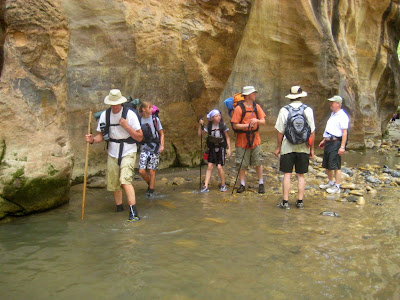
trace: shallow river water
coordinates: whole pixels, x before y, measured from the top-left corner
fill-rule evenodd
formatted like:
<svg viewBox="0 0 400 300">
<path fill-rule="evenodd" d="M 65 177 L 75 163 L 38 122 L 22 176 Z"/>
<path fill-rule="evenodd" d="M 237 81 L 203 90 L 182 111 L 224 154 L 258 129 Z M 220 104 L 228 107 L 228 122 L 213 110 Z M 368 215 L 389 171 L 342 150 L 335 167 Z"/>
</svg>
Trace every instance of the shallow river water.
<svg viewBox="0 0 400 300">
<path fill-rule="evenodd" d="M 198 170 L 176 170 L 174 176 L 187 177 L 187 182 L 176 186 L 158 185 L 158 195 L 150 201 L 144 197 L 145 186 L 143 181 L 135 181 L 141 221 L 134 223 L 124 222 L 129 212 L 116 213 L 111 194 L 102 189 L 87 189 L 85 220 L 80 219 L 82 185 L 72 187 L 69 204 L 49 212 L 30 216 L 0 225 L 0 283 L 1 299 L 341 299 L 400 299 L 400 220 L 399 189 L 388 187 L 371 196 L 366 196 L 366 205 L 358 206 L 354 203 L 337 201 L 324 198 L 321 192 L 306 200 L 304 210 L 279 210 L 275 205 L 280 201 L 279 190 L 277 195 L 266 194 L 262 196 L 248 192 L 243 194 L 219 193 L 215 187 L 207 194 L 200 194 L 198 190 L 199 182 L 194 179 Z M 368 155 L 348 154 L 345 159 L 355 165 L 376 159 Z M 321 216 L 323 211 L 337 212 L 341 217 Z M 375 163 L 385 163 L 385 157 L 378 156 Z M 389 164 L 399 163 L 398 157 Z"/>
</svg>

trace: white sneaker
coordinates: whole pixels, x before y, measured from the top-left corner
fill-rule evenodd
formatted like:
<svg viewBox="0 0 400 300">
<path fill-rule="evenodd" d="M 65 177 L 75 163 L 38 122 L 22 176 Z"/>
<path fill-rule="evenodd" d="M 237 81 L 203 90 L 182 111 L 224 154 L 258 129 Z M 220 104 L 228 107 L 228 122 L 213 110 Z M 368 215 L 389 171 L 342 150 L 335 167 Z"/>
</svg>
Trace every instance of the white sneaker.
<svg viewBox="0 0 400 300">
<path fill-rule="evenodd" d="M 326 189 L 334 187 L 334 184 L 332 185 L 328 183 L 329 184 L 323 184 L 319 185 L 319 188 L 322 189 L 326 190 Z"/>
<path fill-rule="evenodd" d="M 335 185 L 333 187 L 326 189 L 326 192 L 330 194 L 335 194 L 340 193 L 340 188 Z"/>
</svg>

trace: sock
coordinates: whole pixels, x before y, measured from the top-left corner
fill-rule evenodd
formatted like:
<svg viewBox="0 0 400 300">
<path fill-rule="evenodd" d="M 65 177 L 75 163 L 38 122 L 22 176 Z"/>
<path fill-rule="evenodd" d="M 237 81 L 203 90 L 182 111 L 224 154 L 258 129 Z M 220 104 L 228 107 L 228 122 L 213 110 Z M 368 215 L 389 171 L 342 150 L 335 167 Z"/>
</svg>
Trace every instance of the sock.
<svg viewBox="0 0 400 300">
<path fill-rule="evenodd" d="M 149 187 L 148 192 L 149 193 L 153 193 L 154 191 L 154 189 L 150 189 Z"/>
<path fill-rule="evenodd" d="M 297 201 L 298 203 L 302 203 L 304 201 L 299 199 Z"/>
<path fill-rule="evenodd" d="M 284 204 L 288 203 L 288 200 L 282 200 L 283 205 Z"/>
<path fill-rule="evenodd" d="M 262 184 L 264 184 L 263 178 L 260 178 L 259 181 L 260 186 Z"/>
<path fill-rule="evenodd" d="M 245 181 L 241 181 L 241 185 L 245 186 Z"/>
<path fill-rule="evenodd" d="M 332 186 L 336 183 L 332 180 L 333 181 L 329 180 L 329 181 L 329 185 L 333 185 Z"/>
</svg>

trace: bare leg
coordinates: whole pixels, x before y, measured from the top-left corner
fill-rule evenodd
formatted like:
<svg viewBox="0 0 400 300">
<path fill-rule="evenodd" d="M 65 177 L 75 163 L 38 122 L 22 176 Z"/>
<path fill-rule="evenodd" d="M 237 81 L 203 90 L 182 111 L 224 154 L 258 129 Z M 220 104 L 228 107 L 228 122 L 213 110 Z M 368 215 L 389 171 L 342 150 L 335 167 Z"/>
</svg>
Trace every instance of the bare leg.
<svg viewBox="0 0 400 300">
<path fill-rule="evenodd" d="M 130 205 L 134 205 L 136 204 L 135 195 L 135 191 L 132 185 L 130 184 L 122 184 L 122 188 L 123 188 L 126 194 L 128 203 Z"/>
<path fill-rule="evenodd" d="M 283 200 L 288 201 L 289 197 L 290 188 L 291 182 L 291 173 L 284 173 L 283 184 Z"/>
<path fill-rule="evenodd" d="M 240 169 L 239 174 L 240 183 L 241 182 L 245 182 L 245 180 L 246 170 L 242 169 Z"/>
<path fill-rule="evenodd" d="M 340 185 L 341 181 L 341 171 L 339 168 L 338 170 L 334 170 L 335 174 L 336 181 L 337 182 L 335 183 Z"/>
<path fill-rule="evenodd" d="M 144 169 L 139 169 L 139 173 L 144 180 L 145 180 L 148 185 L 150 185 L 150 179 L 148 175 L 146 170 Z"/>
<path fill-rule="evenodd" d="M 333 174 L 334 176 L 334 172 L 335 171 L 331 170 L 326 169 L 326 172 L 328 176 L 329 181 L 333 181 L 334 179 Z"/>
<path fill-rule="evenodd" d="M 263 167 L 261 164 L 260 166 L 256 166 L 256 172 L 258 176 L 258 178 L 259 180 L 263 178 Z"/>
<path fill-rule="evenodd" d="M 298 181 L 298 200 L 303 200 L 305 191 L 305 175 L 303 174 L 296 174 Z"/>
<path fill-rule="evenodd" d="M 150 178 L 150 182 L 149 187 L 150 189 L 154 189 L 155 185 L 156 171 L 156 170 L 149 169 Z"/>
<path fill-rule="evenodd" d="M 208 187 L 211 176 L 212 171 L 213 167 L 213 163 L 208 163 L 207 171 L 206 172 L 205 181 L 204 185 L 207 187 Z"/>
<path fill-rule="evenodd" d="M 122 192 L 121 190 L 119 191 L 114 191 L 113 194 L 116 205 L 118 205 L 122 204 Z"/>
<path fill-rule="evenodd" d="M 225 185 L 225 177 L 224 173 L 223 166 L 222 167 L 219 163 L 217 166 L 219 175 L 221 182 L 221 186 Z"/>
</svg>

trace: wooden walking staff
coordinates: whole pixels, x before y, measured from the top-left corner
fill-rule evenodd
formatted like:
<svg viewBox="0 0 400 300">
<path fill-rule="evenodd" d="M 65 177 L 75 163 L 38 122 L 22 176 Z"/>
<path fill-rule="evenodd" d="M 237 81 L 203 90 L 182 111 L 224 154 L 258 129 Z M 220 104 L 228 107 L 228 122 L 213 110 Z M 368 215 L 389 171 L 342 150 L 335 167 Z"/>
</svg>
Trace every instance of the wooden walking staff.
<svg viewBox="0 0 400 300">
<path fill-rule="evenodd" d="M 88 166 L 89 147 L 90 147 L 89 143 L 86 143 L 86 155 L 85 160 L 84 179 L 83 189 L 82 206 L 81 218 L 83 221 L 84 217 L 85 200 L 86 194 L 87 174 Z M 91 121 L 92 111 L 90 111 L 89 114 L 88 130 L 88 134 L 91 134 Z"/>
</svg>

